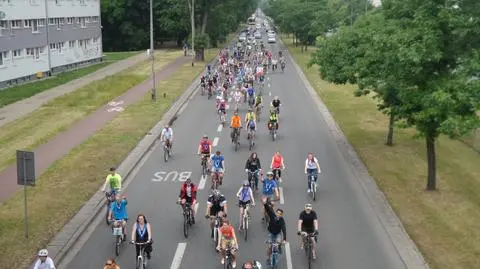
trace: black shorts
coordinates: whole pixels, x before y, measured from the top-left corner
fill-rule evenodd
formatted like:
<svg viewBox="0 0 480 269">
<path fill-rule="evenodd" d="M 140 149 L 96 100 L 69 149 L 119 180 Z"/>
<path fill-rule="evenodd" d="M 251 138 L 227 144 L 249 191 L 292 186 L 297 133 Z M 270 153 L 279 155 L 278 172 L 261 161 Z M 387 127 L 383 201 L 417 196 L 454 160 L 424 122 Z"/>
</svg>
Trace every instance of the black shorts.
<svg viewBox="0 0 480 269">
<path fill-rule="evenodd" d="M 243 201 L 239 201 L 239 207 L 247 208 L 245 207 L 249 204 L 251 204 L 251 200 L 244 202 Z"/>
<path fill-rule="evenodd" d="M 191 197 L 186 196 L 185 198 L 186 202 L 186 203 L 191 204 L 193 203 L 193 198 Z"/>
</svg>

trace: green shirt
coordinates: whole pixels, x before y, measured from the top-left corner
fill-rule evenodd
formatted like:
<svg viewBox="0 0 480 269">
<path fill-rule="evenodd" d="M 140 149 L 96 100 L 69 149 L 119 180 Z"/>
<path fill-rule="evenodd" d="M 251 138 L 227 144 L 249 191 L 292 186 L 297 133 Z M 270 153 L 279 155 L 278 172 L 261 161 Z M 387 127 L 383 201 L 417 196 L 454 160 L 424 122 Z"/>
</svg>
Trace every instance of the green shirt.
<svg viewBox="0 0 480 269">
<path fill-rule="evenodd" d="M 117 190 L 121 189 L 122 184 L 122 180 L 121 176 L 117 173 L 116 174 L 112 176 L 111 174 L 107 175 L 106 180 L 106 181 L 112 190 L 114 189 Z"/>
</svg>

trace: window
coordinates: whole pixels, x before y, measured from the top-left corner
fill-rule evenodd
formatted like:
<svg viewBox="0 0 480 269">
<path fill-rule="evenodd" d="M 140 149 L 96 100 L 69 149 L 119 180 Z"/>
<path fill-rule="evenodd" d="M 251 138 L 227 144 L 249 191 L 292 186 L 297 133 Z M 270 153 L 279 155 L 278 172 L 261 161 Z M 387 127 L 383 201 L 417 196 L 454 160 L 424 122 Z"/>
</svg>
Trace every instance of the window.
<svg viewBox="0 0 480 269">
<path fill-rule="evenodd" d="M 65 24 L 65 18 L 59 18 L 58 21 L 59 19 L 59 24 Z"/>
<path fill-rule="evenodd" d="M 69 48 L 74 48 L 75 46 L 75 41 L 69 41 Z"/>
<path fill-rule="evenodd" d="M 21 57 L 22 53 L 22 50 L 18 49 L 19 50 L 13 50 L 13 56 L 14 58 L 19 57 Z"/>
<path fill-rule="evenodd" d="M 56 49 L 56 44 L 55 43 L 51 43 L 50 45 L 50 49 L 53 51 L 57 50 Z"/>
<path fill-rule="evenodd" d="M 24 28 L 28 28 L 32 27 L 32 20 L 24 20 Z"/>
<path fill-rule="evenodd" d="M 45 25 L 45 19 L 38 19 L 37 21 L 37 25 L 40 27 L 44 27 Z"/>
<path fill-rule="evenodd" d="M 57 26 L 57 30 L 60 30 L 61 29 L 60 24 L 60 18 L 55 18 L 55 23 Z"/>
<path fill-rule="evenodd" d="M 81 5 L 85 5 L 85 0 L 79 0 L 79 1 Z"/>
<path fill-rule="evenodd" d="M 80 18 L 78 16 L 76 19 L 76 24 L 80 24 Z"/>
<path fill-rule="evenodd" d="M 12 20 L 11 23 L 11 28 L 13 29 L 22 27 L 21 26 L 21 20 Z"/>
<path fill-rule="evenodd" d="M 98 37 L 94 37 L 93 39 L 93 43 L 96 44 L 98 43 L 99 38 Z"/>
<path fill-rule="evenodd" d="M 34 56 L 33 58 L 36 60 L 38 60 L 40 56 L 40 54 L 42 50 L 43 49 L 38 47 L 34 49 L 34 53 L 33 57 Z"/>
<path fill-rule="evenodd" d="M 49 25 L 55 25 L 55 19 L 53 18 L 49 18 Z"/>
<path fill-rule="evenodd" d="M 59 42 L 61 43 L 57 43 L 57 48 L 59 53 L 62 53 L 62 49 L 64 48 L 64 43 L 66 42 Z"/>
<path fill-rule="evenodd" d="M 27 48 L 26 51 L 26 56 L 32 56 L 33 54 L 34 49 L 32 48 Z"/>
<path fill-rule="evenodd" d="M 74 22 L 74 18 L 72 17 L 67 17 L 67 21 L 66 19 L 67 24 L 72 24 Z"/>
<path fill-rule="evenodd" d="M 60 0 L 55 0 L 55 2 L 58 6 L 60 4 Z"/>
<path fill-rule="evenodd" d="M 38 24 L 37 20 L 31 20 L 32 24 L 32 31 L 33 33 L 37 33 L 38 31 Z"/>
<path fill-rule="evenodd" d="M 81 18 L 80 19 L 80 23 L 82 28 L 86 28 L 86 22 L 84 17 L 83 17 Z"/>
<path fill-rule="evenodd" d="M 6 52 L 0 52 L 0 66 L 3 66 L 4 64 L 4 53 Z"/>
<path fill-rule="evenodd" d="M 7 23 L 7 21 L 3 20 L 1 21 L 0 22 L 0 36 L 4 35 L 6 31 L 4 31 L 8 28 Z"/>
</svg>

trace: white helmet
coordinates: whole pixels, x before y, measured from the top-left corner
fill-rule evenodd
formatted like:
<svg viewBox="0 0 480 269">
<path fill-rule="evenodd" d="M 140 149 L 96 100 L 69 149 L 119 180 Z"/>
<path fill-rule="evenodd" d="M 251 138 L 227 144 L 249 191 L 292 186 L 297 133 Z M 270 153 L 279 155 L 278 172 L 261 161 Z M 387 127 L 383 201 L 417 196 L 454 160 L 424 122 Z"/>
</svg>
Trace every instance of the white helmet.
<svg viewBox="0 0 480 269">
<path fill-rule="evenodd" d="M 262 269 L 262 266 L 259 261 L 254 261 L 255 264 L 253 265 L 257 268 L 255 269 Z"/>
<path fill-rule="evenodd" d="M 46 249 L 42 249 L 38 252 L 38 256 L 43 257 L 47 257 L 48 255 L 48 250 Z"/>
</svg>

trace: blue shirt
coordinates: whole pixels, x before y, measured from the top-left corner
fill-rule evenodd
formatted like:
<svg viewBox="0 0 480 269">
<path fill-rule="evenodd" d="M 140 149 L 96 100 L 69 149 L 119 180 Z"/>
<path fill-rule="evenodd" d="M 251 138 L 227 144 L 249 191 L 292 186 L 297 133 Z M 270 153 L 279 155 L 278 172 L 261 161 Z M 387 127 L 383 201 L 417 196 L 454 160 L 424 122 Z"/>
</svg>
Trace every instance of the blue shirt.
<svg viewBox="0 0 480 269">
<path fill-rule="evenodd" d="M 224 157 L 222 155 L 218 156 L 216 155 L 212 155 L 211 159 L 213 164 L 213 167 L 216 168 L 222 168 L 223 170 L 223 165 Z"/>
<path fill-rule="evenodd" d="M 127 200 L 124 199 L 118 203 L 119 202 L 115 201 L 111 204 L 112 218 L 112 219 L 117 220 L 121 220 L 128 219 L 128 217 L 126 207 L 128 203 Z"/>
<path fill-rule="evenodd" d="M 277 184 L 275 180 L 271 180 L 267 178 L 266 178 L 263 183 L 263 194 L 266 195 L 273 195 L 274 193 L 274 188 L 277 188 Z"/>
<path fill-rule="evenodd" d="M 254 88 L 251 87 L 247 89 L 247 92 L 249 96 L 253 96 L 255 92 Z"/>
</svg>

